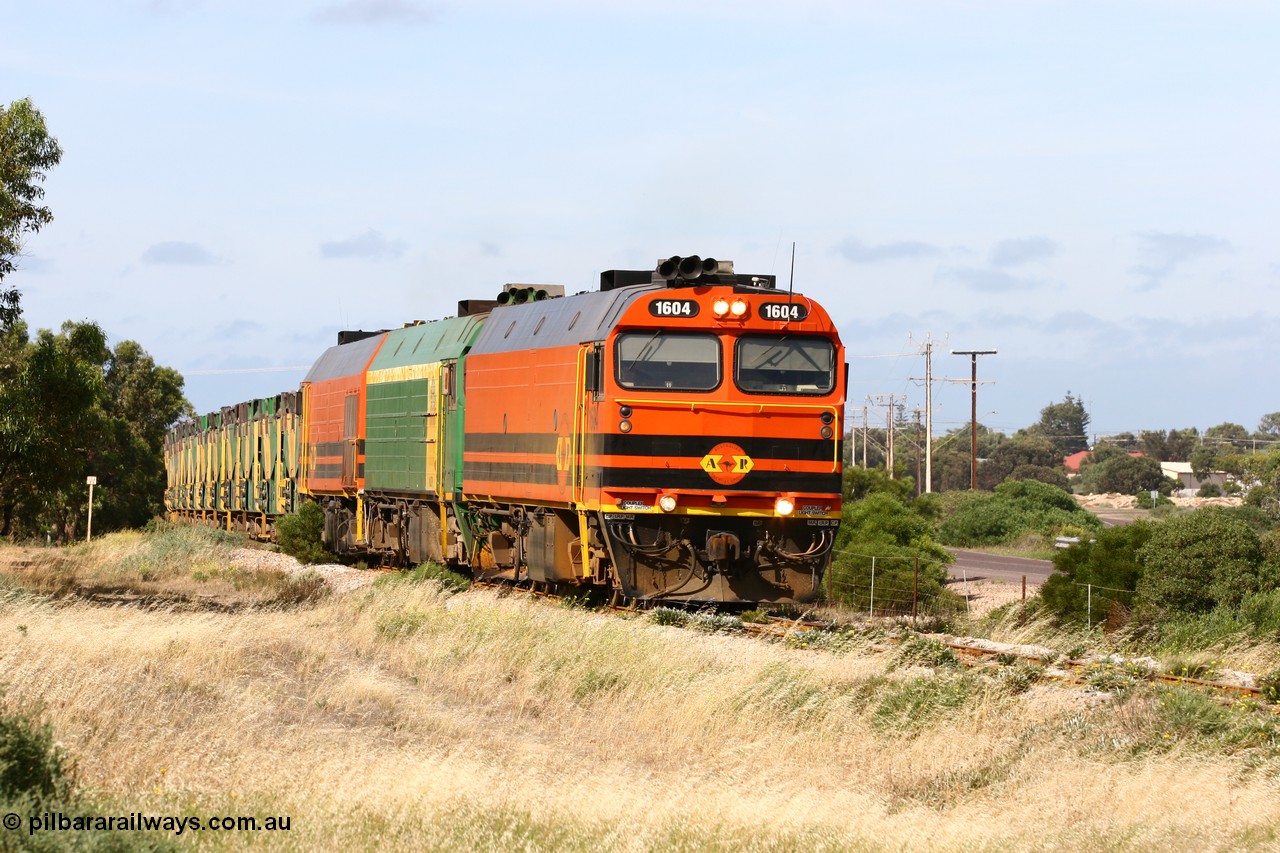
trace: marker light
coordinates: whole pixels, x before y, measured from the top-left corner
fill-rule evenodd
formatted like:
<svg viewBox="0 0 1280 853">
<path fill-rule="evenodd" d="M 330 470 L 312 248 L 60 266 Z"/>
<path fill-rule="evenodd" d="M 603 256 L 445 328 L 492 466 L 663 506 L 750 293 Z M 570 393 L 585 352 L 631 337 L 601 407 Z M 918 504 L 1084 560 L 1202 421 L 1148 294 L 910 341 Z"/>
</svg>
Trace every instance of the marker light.
<svg viewBox="0 0 1280 853">
<path fill-rule="evenodd" d="M 829 426 L 823 426 L 820 430 L 820 434 L 823 439 L 829 439 L 833 437 L 833 429 Z"/>
<path fill-rule="evenodd" d="M 658 503 L 663 512 L 673 512 L 677 505 L 677 499 L 675 495 L 671 494 L 664 494 L 659 497 Z"/>
<path fill-rule="evenodd" d="M 718 317 L 722 317 L 729 312 L 729 306 L 728 300 L 721 298 L 714 300 L 712 308 L 714 314 Z"/>
<path fill-rule="evenodd" d="M 775 503 L 775 510 L 778 515 L 787 516 L 793 512 L 795 507 L 794 501 L 790 498 L 784 496 L 777 499 Z"/>
<path fill-rule="evenodd" d="M 622 420 L 619 424 L 619 430 L 623 433 L 628 433 L 632 431 L 632 423 L 628 420 Z"/>
<path fill-rule="evenodd" d="M 734 301 L 731 307 L 731 313 L 735 318 L 744 316 L 747 310 L 747 303 L 743 300 L 739 299 Z"/>
</svg>

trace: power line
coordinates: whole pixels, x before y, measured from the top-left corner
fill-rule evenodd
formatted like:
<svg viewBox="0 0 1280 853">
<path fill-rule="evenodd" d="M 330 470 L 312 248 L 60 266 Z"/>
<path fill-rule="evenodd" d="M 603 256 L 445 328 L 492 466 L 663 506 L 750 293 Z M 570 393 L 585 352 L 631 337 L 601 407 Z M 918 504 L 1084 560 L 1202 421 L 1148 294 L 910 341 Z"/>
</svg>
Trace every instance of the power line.
<svg viewBox="0 0 1280 853">
<path fill-rule="evenodd" d="M 262 367 L 250 368 L 214 369 L 190 370 L 179 370 L 178 372 L 185 376 L 247 374 L 281 372 L 309 370 L 311 365 L 301 366 Z"/>
</svg>

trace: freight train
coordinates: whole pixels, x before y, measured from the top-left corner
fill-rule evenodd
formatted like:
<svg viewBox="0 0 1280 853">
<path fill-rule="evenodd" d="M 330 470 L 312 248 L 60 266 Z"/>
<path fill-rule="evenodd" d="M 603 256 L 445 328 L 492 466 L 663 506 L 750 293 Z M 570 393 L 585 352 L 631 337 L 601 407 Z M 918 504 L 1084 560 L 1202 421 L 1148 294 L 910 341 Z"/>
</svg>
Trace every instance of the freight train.
<svg viewBox="0 0 1280 853">
<path fill-rule="evenodd" d="M 397 566 L 432 560 L 486 578 L 502 578 L 549 588 L 604 587 L 618 598 L 645 602 L 790 603 L 813 600 L 829 562 L 841 515 L 841 433 L 847 376 L 842 344 L 827 312 L 813 299 L 778 288 L 775 276 L 734 273 L 732 262 L 689 256 L 664 259 L 652 270 L 611 270 L 601 273 L 599 289 L 565 297 L 562 285 L 507 285 L 495 300 L 463 300 L 454 317 L 377 332 L 345 332 L 313 365 L 298 390 L 225 408 L 175 426 L 166 440 L 167 517 L 272 537 L 274 519 L 312 500 L 324 509 L 323 543 L 338 555 L 361 555 Z"/>
</svg>

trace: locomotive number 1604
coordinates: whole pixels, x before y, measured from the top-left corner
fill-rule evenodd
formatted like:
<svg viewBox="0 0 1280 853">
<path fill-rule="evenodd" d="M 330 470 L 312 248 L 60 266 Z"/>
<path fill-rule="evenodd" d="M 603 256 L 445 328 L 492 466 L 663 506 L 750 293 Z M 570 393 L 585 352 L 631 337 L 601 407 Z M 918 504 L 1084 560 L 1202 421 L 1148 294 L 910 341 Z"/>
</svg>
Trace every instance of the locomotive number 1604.
<svg viewBox="0 0 1280 853">
<path fill-rule="evenodd" d="M 649 313 L 656 317 L 695 317 L 699 311 L 698 303 L 693 300 L 660 299 L 652 301 L 649 305 Z"/>
<path fill-rule="evenodd" d="M 767 320 L 784 321 L 797 321 L 806 319 L 809 313 L 806 304 L 795 302 L 782 303 L 778 302 L 768 302 L 761 305 L 760 312 L 761 317 Z"/>
</svg>

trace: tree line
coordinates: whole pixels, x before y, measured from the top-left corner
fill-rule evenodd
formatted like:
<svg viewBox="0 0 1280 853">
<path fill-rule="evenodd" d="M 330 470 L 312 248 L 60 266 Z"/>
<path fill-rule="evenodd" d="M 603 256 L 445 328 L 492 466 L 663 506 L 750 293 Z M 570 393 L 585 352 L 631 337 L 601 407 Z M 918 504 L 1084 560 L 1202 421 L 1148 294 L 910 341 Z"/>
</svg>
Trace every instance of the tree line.
<svg viewBox="0 0 1280 853">
<path fill-rule="evenodd" d="M 37 537 L 47 534 L 63 541 L 78 537 L 88 512 L 86 478 L 95 475 L 102 488 L 95 490 L 94 522 L 101 530 L 139 526 L 161 512 L 164 487 L 163 442 L 167 428 L 192 410 L 183 393 L 184 379 L 174 370 L 161 366 L 136 342 L 127 340 L 111 345 L 106 332 L 92 320 L 66 321 L 57 332 L 42 328 L 33 334 L 22 317 L 21 294 L 10 277 L 20 269 L 24 240 L 54 220 L 50 208 L 43 204 L 45 176 L 61 161 L 62 149 L 29 98 L 0 106 L 0 537 Z"/>
<path fill-rule="evenodd" d="M 1009 480 L 1035 480 L 1082 493 L 1116 492 L 1130 494 L 1155 490 L 1168 494 L 1177 485 L 1163 476 L 1159 462 L 1188 462 L 1196 478 L 1204 480 L 1211 471 L 1232 474 L 1237 482 L 1259 486 L 1272 481 L 1280 459 L 1280 412 L 1263 415 L 1255 431 L 1228 421 L 1201 432 L 1194 427 L 1099 436 L 1091 446 L 1089 439 L 1089 416 L 1081 398 L 1068 392 L 1063 400 L 1044 407 L 1037 422 L 1010 435 L 977 424 L 977 486 L 986 492 Z M 924 435 L 919 423 L 907 421 L 899 411 L 893 429 L 852 429 L 845 437 L 845 460 L 849 466 L 885 469 L 890 441 L 894 447 L 893 476 L 911 479 L 916 493 L 924 492 Z M 934 439 L 931 489 L 934 493 L 970 489 L 973 468 L 971 426 L 967 424 Z M 1063 465 L 1064 457 L 1086 450 L 1078 476 L 1070 479 Z M 1254 499 L 1274 498 L 1280 491 L 1259 493 Z"/>
</svg>

